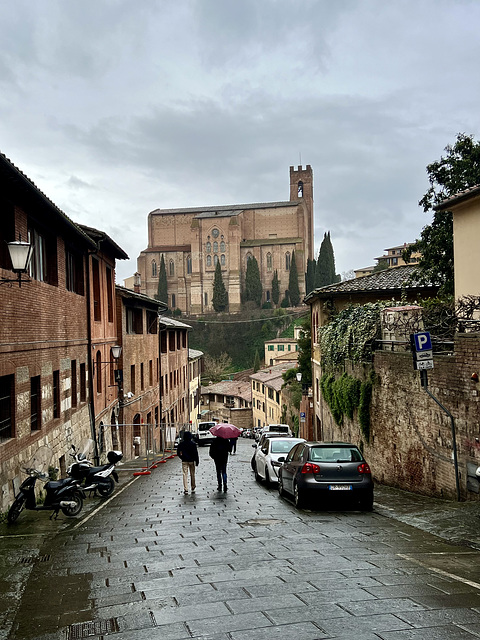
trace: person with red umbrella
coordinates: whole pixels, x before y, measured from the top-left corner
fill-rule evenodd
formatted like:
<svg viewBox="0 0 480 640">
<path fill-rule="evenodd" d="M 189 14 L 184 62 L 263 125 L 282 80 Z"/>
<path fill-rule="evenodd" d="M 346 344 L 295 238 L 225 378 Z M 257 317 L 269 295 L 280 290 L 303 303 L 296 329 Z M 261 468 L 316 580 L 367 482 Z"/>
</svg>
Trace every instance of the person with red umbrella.
<svg viewBox="0 0 480 640">
<path fill-rule="evenodd" d="M 234 437 L 238 437 L 241 431 L 234 425 L 227 423 L 223 423 L 210 428 L 212 435 L 216 436 L 210 447 L 209 455 L 214 460 L 217 476 L 217 490 L 221 491 L 223 486 L 223 491 L 227 492 L 228 488 L 227 483 L 227 467 L 228 459 L 231 447 L 230 442 L 230 438 Z"/>
</svg>

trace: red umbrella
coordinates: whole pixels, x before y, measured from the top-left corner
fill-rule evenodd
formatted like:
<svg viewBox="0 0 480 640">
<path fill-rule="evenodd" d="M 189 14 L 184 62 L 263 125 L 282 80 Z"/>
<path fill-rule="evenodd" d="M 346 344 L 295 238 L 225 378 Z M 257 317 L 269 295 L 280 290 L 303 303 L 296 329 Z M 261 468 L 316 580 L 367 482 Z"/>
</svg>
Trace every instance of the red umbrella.
<svg viewBox="0 0 480 640">
<path fill-rule="evenodd" d="M 214 435 L 226 439 L 233 438 L 237 438 L 241 435 L 242 430 L 232 424 L 228 423 L 220 423 L 210 428 L 209 431 Z"/>
</svg>

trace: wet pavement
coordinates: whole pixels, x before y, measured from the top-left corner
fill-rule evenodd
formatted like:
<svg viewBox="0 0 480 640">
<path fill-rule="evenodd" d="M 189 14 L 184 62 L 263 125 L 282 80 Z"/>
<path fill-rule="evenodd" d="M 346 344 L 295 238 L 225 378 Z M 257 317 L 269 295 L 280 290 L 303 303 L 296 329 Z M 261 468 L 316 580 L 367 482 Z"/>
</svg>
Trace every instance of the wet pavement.
<svg viewBox="0 0 480 640">
<path fill-rule="evenodd" d="M 179 640 L 198 638 L 217 640 L 262 640 L 344 638 L 363 640 L 459 639 L 480 637 L 480 503 L 457 503 L 421 497 L 385 487 L 376 487 L 375 512 L 299 510 L 278 495 L 276 489 L 256 484 L 250 467 L 251 441 L 240 440 L 236 455 L 229 459 L 229 492 L 217 493 L 214 469 L 206 448 L 201 449 L 196 494 L 184 496 L 179 461 L 172 458 L 147 475 L 134 478 L 128 465 L 121 466 L 120 485 L 111 499 L 90 499 L 78 518 L 49 521 L 49 512 L 22 512 L 15 525 L 1 525 L 0 596 L 0 640 L 146 639 Z"/>
</svg>

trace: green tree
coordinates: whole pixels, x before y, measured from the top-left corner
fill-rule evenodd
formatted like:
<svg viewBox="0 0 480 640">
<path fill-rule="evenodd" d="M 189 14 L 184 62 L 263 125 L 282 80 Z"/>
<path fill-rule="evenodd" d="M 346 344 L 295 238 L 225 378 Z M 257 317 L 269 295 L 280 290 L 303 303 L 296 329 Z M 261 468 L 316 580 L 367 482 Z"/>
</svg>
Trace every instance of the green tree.
<svg viewBox="0 0 480 640">
<path fill-rule="evenodd" d="M 424 212 L 433 211 L 433 219 L 431 224 L 424 227 L 418 240 L 405 250 L 403 257 L 407 262 L 413 252 L 417 251 L 422 254 L 418 265 L 422 279 L 441 283 L 441 293 L 448 294 L 454 293 L 453 230 L 453 220 L 452 213 L 447 211 L 435 211 L 435 207 L 443 200 L 480 183 L 480 143 L 474 141 L 473 136 L 459 133 L 453 146 L 449 145 L 445 148 L 446 155 L 427 166 L 427 170 L 430 186 L 418 204 L 423 207 Z"/>
<path fill-rule="evenodd" d="M 374 273 L 382 271 L 388 269 L 388 260 L 384 258 L 380 258 L 377 262 L 377 263 L 373 269 Z"/>
<path fill-rule="evenodd" d="M 213 287 L 213 293 L 212 304 L 216 312 L 224 312 L 228 305 L 228 294 L 224 284 L 219 260 L 216 265 Z"/>
<path fill-rule="evenodd" d="M 336 275 L 335 270 L 335 263 L 333 247 L 330 236 L 330 232 L 326 232 L 320 247 L 319 253 L 316 265 L 315 276 L 315 288 L 326 286 L 335 282 L 339 281 L 339 279 Z"/>
<path fill-rule="evenodd" d="M 275 270 L 274 273 L 272 281 L 272 300 L 275 305 L 278 305 L 279 300 L 280 296 L 280 287 L 277 270 Z"/>
<path fill-rule="evenodd" d="M 300 299 L 300 293 L 298 281 L 298 274 L 296 262 L 295 251 L 293 251 L 291 261 L 289 275 L 289 286 L 288 288 L 290 301 L 291 305 L 295 307 L 299 305 Z"/>
<path fill-rule="evenodd" d="M 251 257 L 248 261 L 247 265 L 245 281 L 245 301 L 253 301 L 257 306 L 261 306 L 262 295 L 263 294 L 258 263 L 255 257 Z"/>
<path fill-rule="evenodd" d="M 297 360 L 298 364 L 298 370 L 302 375 L 302 384 L 304 385 L 311 386 L 312 382 L 312 369 L 311 360 L 312 356 L 311 347 L 311 320 L 309 314 L 302 323 L 299 339 L 297 340 L 298 346 L 298 356 Z"/>
<path fill-rule="evenodd" d="M 307 294 L 315 289 L 315 278 L 316 262 L 314 258 L 313 260 L 307 259 L 307 269 L 305 278 L 306 288 L 306 292 Z"/>
<path fill-rule="evenodd" d="M 167 278 L 164 257 L 164 255 L 162 254 L 160 263 L 158 285 L 156 299 L 167 304 L 168 304 L 168 297 Z"/>
</svg>

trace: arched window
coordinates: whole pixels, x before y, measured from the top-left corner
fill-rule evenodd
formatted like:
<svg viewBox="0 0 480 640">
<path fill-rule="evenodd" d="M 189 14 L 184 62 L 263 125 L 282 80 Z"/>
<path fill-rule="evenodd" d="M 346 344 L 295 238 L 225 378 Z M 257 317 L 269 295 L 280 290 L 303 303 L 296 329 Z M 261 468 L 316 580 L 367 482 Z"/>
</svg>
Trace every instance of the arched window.
<svg viewBox="0 0 480 640">
<path fill-rule="evenodd" d="M 206 252 L 209 253 L 211 252 L 211 244 L 209 240 L 206 244 Z"/>
<path fill-rule="evenodd" d="M 221 256 L 221 266 L 225 266 L 226 262 L 225 260 L 225 256 L 223 253 Z"/>
<path fill-rule="evenodd" d="M 220 244 L 220 250 L 222 253 L 225 252 L 226 248 L 225 242 L 222 240 Z"/>
<path fill-rule="evenodd" d="M 215 254 L 214 257 L 214 266 L 216 266 L 218 262 L 218 255 Z"/>
<path fill-rule="evenodd" d="M 285 255 L 285 268 L 288 272 L 290 270 L 291 264 L 291 255 L 288 251 Z"/>
<path fill-rule="evenodd" d="M 267 253 L 266 260 L 267 266 L 267 270 L 270 271 L 272 270 L 272 255 L 271 253 Z"/>
<path fill-rule="evenodd" d="M 211 255 L 207 255 L 206 262 L 207 267 L 211 267 L 212 262 Z"/>
<path fill-rule="evenodd" d="M 191 255 L 188 255 L 186 261 L 187 270 L 187 274 L 191 274 L 192 272 L 192 260 Z"/>
<path fill-rule="evenodd" d="M 303 183 L 304 182 L 300 181 L 298 183 L 298 189 L 297 193 L 299 198 L 303 197 Z"/>
<path fill-rule="evenodd" d="M 169 274 L 170 276 L 174 276 L 175 270 L 174 262 L 175 261 L 171 260 L 169 262 Z"/>
<path fill-rule="evenodd" d="M 247 265 L 250 260 L 251 258 L 252 260 L 252 255 L 251 253 L 247 253 L 246 256 L 246 263 Z"/>
<path fill-rule="evenodd" d="M 153 260 L 152 263 L 152 277 L 156 277 L 157 275 L 157 264 L 155 260 Z"/>
<path fill-rule="evenodd" d="M 214 253 L 218 253 L 218 242 L 216 241 L 214 241 L 213 246 L 213 251 Z"/>
</svg>

